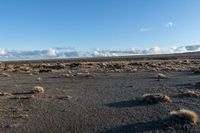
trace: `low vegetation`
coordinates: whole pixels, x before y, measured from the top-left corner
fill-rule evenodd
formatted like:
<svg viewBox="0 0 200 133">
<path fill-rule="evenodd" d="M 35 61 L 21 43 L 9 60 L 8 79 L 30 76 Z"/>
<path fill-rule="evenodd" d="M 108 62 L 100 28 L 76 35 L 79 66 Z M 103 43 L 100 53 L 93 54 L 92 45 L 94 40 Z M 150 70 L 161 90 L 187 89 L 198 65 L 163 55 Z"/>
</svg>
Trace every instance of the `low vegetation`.
<svg viewBox="0 0 200 133">
<path fill-rule="evenodd" d="M 34 93 L 44 93 L 44 88 L 41 86 L 35 86 L 32 91 Z"/>
<path fill-rule="evenodd" d="M 183 96 L 190 97 L 200 98 L 200 92 L 195 91 L 191 90 L 186 91 L 188 92 L 183 92 Z"/>
<path fill-rule="evenodd" d="M 190 110 L 184 109 L 180 109 L 182 110 L 175 111 L 171 111 L 170 114 L 171 117 L 174 118 L 181 120 L 183 122 L 188 122 L 196 124 L 198 121 L 198 116 L 196 112 Z"/>
<path fill-rule="evenodd" d="M 153 94 L 144 94 L 141 99 L 142 99 L 143 102 L 152 104 L 161 102 L 166 103 L 170 103 L 171 102 L 171 98 L 169 96 L 161 94 L 162 93 L 157 93 Z"/>
</svg>

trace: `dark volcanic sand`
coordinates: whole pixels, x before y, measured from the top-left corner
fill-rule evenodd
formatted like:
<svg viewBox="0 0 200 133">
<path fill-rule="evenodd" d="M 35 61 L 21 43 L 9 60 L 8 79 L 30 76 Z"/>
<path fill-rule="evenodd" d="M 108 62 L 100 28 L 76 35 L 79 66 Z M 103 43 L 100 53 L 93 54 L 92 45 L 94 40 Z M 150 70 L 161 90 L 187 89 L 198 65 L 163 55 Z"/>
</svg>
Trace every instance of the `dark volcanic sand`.
<svg viewBox="0 0 200 133">
<path fill-rule="evenodd" d="M 1 127 L 0 129 L 2 133 L 102 133 L 117 133 L 166 132 L 192 132 L 190 133 L 200 132 L 200 125 L 187 125 L 183 126 L 177 125 L 170 125 L 168 121 L 166 120 L 170 111 L 181 109 L 183 108 L 192 110 L 200 114 L 200 107 L 199 98 L 191 97 L 180 97 L 181 92 L 187 89 L 199 91 L 200 87 L 200 75 L 195 75 L 191 72 L 167 72 L 166 75 L 170 78 L 159 81 L 156 78 L 157 72 L 138 71 L 140 72 L 131 73 L 123 72 L 119 73 L 115 72 L 111 73 L 106 72 L 96 73 L 94 77 L 75 76 L 66 78 L 62 76 L 60 72 L 41 73 L 34 75 L 29 75 L 28 73 L 12 72 L 8 73 L 12 76 L 8 77 L 0 76 L 0 88 L 1 92 L 20 93 L 24 96 L 32 95 L 24 93 L 30 91 L 36 85 L 44 86 L 45 92 L 40 94 L 35 94 L 35 99 L 10 99 L 6 96 L 0 96 L 0 117 Z M 136 98 L 141 96 L 146 93 L 162 93 L 172 97 L 172 103 L 161 103 L 150 105 L 141 104 Z M 36 79 L 40 77 L 40 82 Z M 21 96 L 19 93 L 15 96 Z"/>
</svg>

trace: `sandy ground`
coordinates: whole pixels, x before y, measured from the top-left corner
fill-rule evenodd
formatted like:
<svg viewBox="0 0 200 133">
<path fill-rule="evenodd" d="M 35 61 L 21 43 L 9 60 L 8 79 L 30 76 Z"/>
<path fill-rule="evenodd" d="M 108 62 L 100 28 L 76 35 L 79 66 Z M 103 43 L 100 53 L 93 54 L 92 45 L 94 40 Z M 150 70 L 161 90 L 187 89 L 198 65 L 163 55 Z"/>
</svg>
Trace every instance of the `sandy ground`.
<svg viewBox="0 0 200 133">
<path fill-rule="evenodd" d="M 92 67 L 94 64 L 87 62 L 87 66 L 77 68 L 72 65 L 52 72 L 47 71 L 39 71 L 39 68 L 43 70 L 45 67 L 31 67 L 30 71 L 19 71 L 17 66 L 13 66 L 14 71 L 9 71 L 10 69 L 5 69 L 8 65 L 2 65 L 2 68 L 0 78 L 0 90 L 1 94 L 0 99 L 0 131 L 3 133 L 141 133 L 145 132 L 149 133 L 154 132 L 187 132 L 196 133 L 200 132 L 200 124 L 186 124 L 182 125 L 171 122 L 168 118 L 170 111 L 182 109 L 183 108 L 192 110 L 200 115 L 200 107 L 199 98 L 195 97 L 185 97 L 180 95 L 185 91 L 190 90 L 199 91 L 200 87 L 200 74 L 194 74 L 193 68 L 199 68 L 198 60 L 195 59 L 191 65 L 186 62 L 184 57 L 183 63 L 178 66 L 184 66 L 184 60 L 187 66 L 192 66 L 194 67 L 182 68 L 182 71 L 175 69 L 164 69 L 166 66 L 159 65 L 154 67 L 163 69 L 145 69 L 136 63 L 133 68 L 131 65 L 132 72 L 127 66 L 122 68 L 117 66 L 117 70 L 103 67 L 97 70 Z M 137 99 L 146 93 L 162 93 L 171 97 L 172 103 L 143 104 Z M 45 93 L 33 94 L 29 92 L 37 85 L 44 87 Z M 164 73 L 168 78 L 159 81 L 157 78 L 158 71 Z M 158 62 L 163 62 L 163 60 L 153 61 L 149 60 L 151 65 L 147 64 L 149 66 Z M 55 69 L 52 67 L 48 67 L 48 70 Z M 166 63 L 172 60 L 165 60 Z M 172 67 L 177 65 L 172 63 Z M 23 62 L 20 66 L 24 66 Z M 82 73 L 78 73 L 80 69 Z"/>
</svg>

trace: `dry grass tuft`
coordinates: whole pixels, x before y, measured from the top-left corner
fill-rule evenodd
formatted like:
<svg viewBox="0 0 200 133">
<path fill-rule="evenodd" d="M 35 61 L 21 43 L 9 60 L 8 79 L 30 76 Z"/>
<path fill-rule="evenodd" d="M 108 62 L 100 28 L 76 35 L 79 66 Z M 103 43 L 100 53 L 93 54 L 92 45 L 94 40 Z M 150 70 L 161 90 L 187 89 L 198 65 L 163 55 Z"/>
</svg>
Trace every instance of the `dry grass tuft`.
<svg viewBox="0 0 200 133">
<path fill-rule="evenodd" d="M 11 96 L 12 94 L 13 93 L 5 92 L 0 92 L 0 96 Z"/>
<path fill-rule="evenodd" d="M 40 81 L 42 80 L 41 77 L 39 77 L 35 80 Z"/>
<path fill-rule="evenodd" d="M 6 73 L 1 73 L 0 75 L 4 76 L 5 77 L 9 77 L 12 76 Z"/>
<path fill-rule="evenodd" d="M 171 98 L 169 96 L 158 93 L 154 93 L 156 94 L 144 94 L 142 97 L 142 101 L 146 103 L 152 103 L 150 104 L 162 102 L 166 103 L 170 103 L 171 102 Z"/>
<path fill-rule="evenodd" d="M 163 79 L 167 79 L 169 78 L 165 75 L 161 73 L 158 73 L 158 77 L 157 75 L 158 80 Z"/>
<path fill-rule="evenodd" d="M 66 95 L 68 96 L 59 96 L 58 99 L 63 100 L 68 100 L 72 99 L 72 96 Z"/>
<path fill-rule="evenodd" d="M 13 117 L 15 118 L 28 119 L 29 117 L 29 115 L 27 114 L 20 114 L 16 116 Z"/>
<path fill-rule="evenodd" d="M 183 93 L 184 96 L 189 97 L 193 97 L 200 98 L 200 93 L 195 91 L 189 90 L 188 91 Z"/>
<path fill-rule="evenodd" d="M 44 88 L 40 86 L 35 86 L 32 91 L 34 93 L 44 93 Z"/>
<path fill-rule="evenodd" d="M 65 77 L 66 78 L 70 77 L 70 74 L 66 73 L 65 74 L 61 74 L 61 77 Z"/>
<path fill-rule="evenodd" d="M 194 123 L 195 125 L 198 121 L 198 117 L 197 113 L 196 113 L 193 111 L 185 109 L 182 109 L 178 111 L 174 111 L 170 112 L 170 116 L 173 118 L 177 118 L 181 120 L 181 121 Z"/>
</svg>

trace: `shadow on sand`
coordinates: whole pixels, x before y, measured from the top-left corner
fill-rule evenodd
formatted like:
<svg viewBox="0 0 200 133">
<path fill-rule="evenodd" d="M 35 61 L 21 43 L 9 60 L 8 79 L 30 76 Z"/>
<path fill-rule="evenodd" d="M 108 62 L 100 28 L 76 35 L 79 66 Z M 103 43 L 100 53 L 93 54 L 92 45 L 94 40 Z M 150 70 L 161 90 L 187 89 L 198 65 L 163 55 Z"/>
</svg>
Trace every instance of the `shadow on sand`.
<svg viewBox="0 0 200 133">
<path fill-rule="evenodd" d="M 185 84 L 178 84 L 175 86 L 181 88 L 186 87 L 192 87 L 193 85 L 189 83 Z"/>
<path fill-rule="evenodd" d="M 191 124 L 186 121 L 182 121 L 182 120 L 169 117 L 167 118 L 153 121 L 137 123 L 133 124 L 129 124 L 120 126 L 105 130 L 101 133 L 136 133 L 153 132 L 173 132 L 177 131 L 184 132 L 190 132 L 191 129 L 194 128 L 194 125 Z"/>
<path fill-rule="evenodd" d="M 116 108 L 121 108 L 132 107 L 141 106 L 145 106 L 157 104 L 159 103 L 147 103 L 143 101 L 138 99 L 139 100 L 135 99 L 137 100 L 131 100 L 125 101 L 115 102 L 106 104 L 106 106 Z"/>
<path fill-rule="evenodd" d="M 29 92 L 16 92 L 11 94 L 14 95 L 25 95 L 28 94 L 26 95 L 31 94 L 35 94 L 31 91 Z"/>
<path fill-rule="evenodd" d="M 161 129 L 162 126 L 163 125 L 156 121 L 149 121 L 151 122 L 142 123 L 130 124 L 122 126 L 117 127 L 110 129 L 107 130 L 102 133 L 140 133 L 150 131 L 148 132 L 153 131 L 151 132 Z"/>
<path fill-rule="evenodd" d="M 194 85 L 194 86 L 196 89 L 200 89 L 200 82 L 199 82 Z"/>
<path fill-rule="evenodd" d="M 189 83 L 185 84 L 177 84 L 176 87 L 185 88 L 186 87 L 187 88 L 200 89 L 200 82 L 198 82 L 195 84 L 194 85 Z"/>
</svg>

